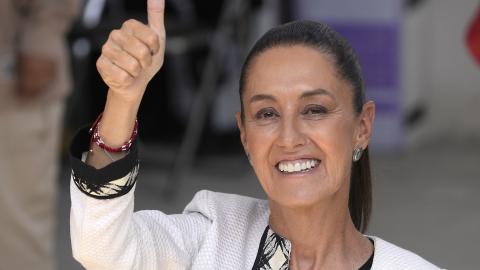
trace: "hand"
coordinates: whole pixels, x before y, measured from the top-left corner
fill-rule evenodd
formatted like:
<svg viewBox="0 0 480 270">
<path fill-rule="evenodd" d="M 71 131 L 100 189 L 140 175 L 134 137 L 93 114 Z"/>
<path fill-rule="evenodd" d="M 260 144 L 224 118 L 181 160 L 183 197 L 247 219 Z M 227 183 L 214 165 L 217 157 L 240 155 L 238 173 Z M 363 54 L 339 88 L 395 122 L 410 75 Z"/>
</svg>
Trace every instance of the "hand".
<svg viewBox="0 0 480 270">
<path fill-rule="evenodd" d="M 164 6 L 164 0 L 148 0 L 147 4 L 148 20 L 148 26 L 132 19 L 125 22 L 120 29 L 112 31 L 107 41 L 102 48 L 102 53 L 97 62 L 97 68 L 103 80 L 117 96 L 121 96 L 127 100 L 140 100 L 148 83 L 159 70 L 163 64 L 165 47 Z"/>
<path fill-rule="evenodd" d="M 164 0 L 147 0 L 148 26 L 134 20 L 127 20 L 120 29 L 112 31 L 107 41 L 102 49 L 102 53 L 97 62 L 97 68 L 105 83 L 110 87 L 99 130 L 100 135 L 105 143 L 112 147 L 118 147 L 130 138 L 140 103 L 148 83 L 159 70 L 163 64 L 165 47 L 164 6 Z M 97 168 L 102 168 L 111 162 L 97 145 L 92 145 L 93 152 L 88 155 L 87 163 Z"/>
<path fill-rule="evenodd" d="M 18 79 L 17 84 L 18 95 L 22 101 L 29 101 L 36 98 L 48 90 L 49 85 L 52 83 L 56 75 L 56 66 L 54 60 L 52 59 L 31 54 L 25 54 L 21 53 L 18 57 L 17 64 Z"/>
</svg>

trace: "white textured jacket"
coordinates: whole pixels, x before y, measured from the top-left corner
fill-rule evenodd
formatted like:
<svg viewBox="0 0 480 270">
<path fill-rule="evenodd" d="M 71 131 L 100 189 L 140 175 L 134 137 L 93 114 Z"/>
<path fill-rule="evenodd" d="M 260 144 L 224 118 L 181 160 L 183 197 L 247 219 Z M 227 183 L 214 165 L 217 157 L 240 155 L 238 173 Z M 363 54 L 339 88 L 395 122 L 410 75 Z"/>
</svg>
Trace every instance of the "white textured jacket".
<svg viewBox="0 0 480 270">
<path fill-rule="evenodd" d="M 88 148 L 88 134 L 79 133 L 72 145 L 71 215 L 70 220 L 73 255 L 86 269 L 150 269 L 187 269 L 210 270 L 287 269 L 290 252 L 290 242 L 274 234 L 268 227 L 269 209 L 267 201 L 238 195 L 221 193 L 203 190 L 196 193 L 192 201 L 187 205 L 182 214 L 168 215 L 156 210 L 134 212 L 134 199 L 135 181 L 138 170 L 138 163 L 136 145 L 125 159 L 114 163 L 101 170 L 97 170 L 84 164 L 78 157 L 84 151 Z M 415 254 L 387 242 L 377 237 L 370 237 L 374 243 L 374 255 L 371 270 L 433 270 L 438 268 Z M 261 250 L 267 246 L 280 246 L 283 252 L 268 252 L 271 257 L 261 258 Z M 261 259 L 270 261 L 268 266 L 258 264 Z M 264 242 L 273 239 L 279 242 L 268 245 Z"/>
<path fill-rule="evenodd" d="M 267 201 L 237 195 L 220 193 L 205 190 L 199 191 L 181 214 L 175 215 L 167 215 L 157 210 L 133 212 L 134 190 L 121 197 L 105 200 L 92 198 L 80 192 L 73 183 L 71 189 L 72 202 L 71 221 L 71 234 L 74 257 L 88 269 L 218 269 L 252 269 L 264 230 L 268 224 L 269 211 Z M 438 268 L 415 254 L 387 242 L 377 237 L 371 237 L 374 241 L 375 249 L 372 270 L 432 270 Z"/>
</svg>

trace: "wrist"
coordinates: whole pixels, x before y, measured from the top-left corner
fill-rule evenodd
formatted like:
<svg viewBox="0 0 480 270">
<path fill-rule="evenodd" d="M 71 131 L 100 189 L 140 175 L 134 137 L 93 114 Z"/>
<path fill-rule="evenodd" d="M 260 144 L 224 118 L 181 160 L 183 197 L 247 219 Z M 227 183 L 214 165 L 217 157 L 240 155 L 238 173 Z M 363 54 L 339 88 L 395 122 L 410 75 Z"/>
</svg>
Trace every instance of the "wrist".
<svg viewBox="0 0 480 270">
<path fill-rule="evenodd" d="M 134 128 L 137 115 L 141 100 L 141 98 L 135 99 L 126 99 L 122 96 L 117 94 L 113 91 L 109 90 L 106 103 L 101 122 L 99 126 L 99 133 L 105 143 L 110 146 L 115 147 L 120 146 L 126 142 L 130 137 Z"/>
<path fill-rule="evenodd" d="M 116 104 L 121 104 L 122 106 L 133 107 L 138 107 L 141 102 L 143 95 L 145 91 L 139 91 L 136 89 L 121 89 L 109 88 L 107 95 L 107 101 L 108 103 L 108 99 Z"/>
<path fill-rule="evenodd" d="M 93 124 L 89 131 L 92 135 L 91 136 L 91 144 L 93 147 L 92 143 L 94 143 L 106 152 L 116 153 L 128 151 L 135 140 L 138 132 L 138 122 L 136 119 L 133 129 L 132 133 L 129 139 L 125 143 L 118 147 L 113 147 L 105 143 L 105 142 L 100 135 L 99 131 L 102 118 L 103 114 L 100 114 L 97 119 Z"/>
</svg>

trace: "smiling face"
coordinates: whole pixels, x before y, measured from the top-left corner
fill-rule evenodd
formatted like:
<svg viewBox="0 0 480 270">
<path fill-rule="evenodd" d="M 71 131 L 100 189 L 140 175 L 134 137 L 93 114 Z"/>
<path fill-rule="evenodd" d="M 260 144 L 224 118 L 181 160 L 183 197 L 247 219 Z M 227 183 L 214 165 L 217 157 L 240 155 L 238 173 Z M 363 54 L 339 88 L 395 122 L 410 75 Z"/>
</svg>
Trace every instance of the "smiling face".
<svg viewBox="0 0 480 270">
<path fill-rule="evenodd" d="M 246 78 L 242 100 L 244 111 L 244 120 L 237 112 L 237 119 L 240 129 L 242 142 L 246 151 L 250 156 L 254 170 L 262 186 L 269 198 L 279 204 L 291 207 L 312 205 L 333 196 L 341 191 L 348 197 L 348 190 L 353 149 L 357 146 L 366 148 L 370 135 L 374 112 L 374 104 L 368 102 L 359 116 L 354 110 L 352 89 L 350 85 L 339 77 L 331 60 L 325 55 L 310 47 L 297 45 L 270 48 L 261 53 L 252 60 Z"/>
</svg>

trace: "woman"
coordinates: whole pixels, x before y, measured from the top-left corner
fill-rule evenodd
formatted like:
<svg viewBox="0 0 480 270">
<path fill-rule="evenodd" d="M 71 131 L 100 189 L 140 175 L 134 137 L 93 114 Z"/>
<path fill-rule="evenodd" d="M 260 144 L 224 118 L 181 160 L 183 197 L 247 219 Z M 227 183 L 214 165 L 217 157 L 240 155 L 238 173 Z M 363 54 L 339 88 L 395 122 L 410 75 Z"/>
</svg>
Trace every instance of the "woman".
<svg viewBox="0 0 480 270">
<path fill-rule="evenodd" d="M 369 220 L 371 204 L 371 188 L 367 148 L 375 112 L 374 102 L 365 102 L 360 70 L 355 57 L 347 42 L 327 26 L 312 22 L 295 22 L 274 28 L 258 41 L 246 59 L 240 79 L 241 112 L 236 115 L 243 145 L 254 170 L 268 197 L 267 201 L 236 195 L 199 191 L 181 215 L 166 215 L 159 211 L 144 211 L 133 213 L 134 187 L 139 166 L 135 138 L 137 126 L 135 118 L 147 83 L 162 66 L 165 43 L 162 1 L 148 0 L 148 26 L 132 20 L 125 22 L 121 29 L 112 32 L 97 63 L 98 70 L 110 88 L 103 116 L 88 130 L 80 131 L 72 144 L 72 186 L 71 234 L 74 257 L 89 269 L 439 269 L 418 256 L 378 238 L 363 235 Z"/>
</svg>

